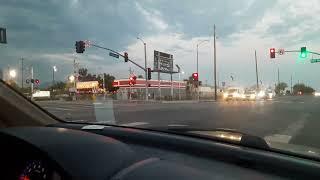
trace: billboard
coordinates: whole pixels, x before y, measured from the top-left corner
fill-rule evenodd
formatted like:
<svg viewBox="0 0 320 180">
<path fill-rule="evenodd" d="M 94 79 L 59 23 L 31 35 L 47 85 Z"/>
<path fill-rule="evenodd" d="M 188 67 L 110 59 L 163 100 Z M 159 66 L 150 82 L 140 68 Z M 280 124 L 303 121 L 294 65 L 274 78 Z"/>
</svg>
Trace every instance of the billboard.
<svg viewBox="0 0 320 180">
<path fill-rule="evenodd" d="M 154 71 L 159 71 L 165 73 L 172 73 L 173 71 L 173 55 L 169 54 L 154 50 Z"/>
<path fill-rule="evenodd" d="M 87 81 L 85 82 L 77 82 L 76 84 L 76 88 L 79 89 L 95 89 L 93 88 L 97 89 L 99 86 L 99 85 L 98 81 Z"/>
</svg>

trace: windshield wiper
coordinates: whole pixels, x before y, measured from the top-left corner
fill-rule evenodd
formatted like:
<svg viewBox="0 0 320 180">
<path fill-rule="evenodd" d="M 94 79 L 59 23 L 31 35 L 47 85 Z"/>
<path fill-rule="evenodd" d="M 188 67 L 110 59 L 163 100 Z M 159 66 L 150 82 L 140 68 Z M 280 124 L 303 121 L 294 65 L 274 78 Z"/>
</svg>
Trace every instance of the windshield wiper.
<svg viewBox="0 0 320 180">
<path fill-rule="evenodd" d="M 176 127 L 172 128 L 169 128 L 166 130 L 178 133 L 193 135 L 201 136 L 207 138 L 231 142 L 236 142 L 239 144 L 243 146 L 262 149 L 267 150 L 271 149 L 270 148 L 267 142 L 262 138 L 261 137 L 248 134 L 232 129 L 219 128 L 209 129 L 192 128 L 184 127 Z M 215 135 L 211 135 L 209 132 L 213 133 L 216 132 L 220 132 L 220 136 Z M 240 135 L 240 139 L 236 136 L 233 135 Z M 225 133 L 227 135 L 222 135 Z"/>
</svg>

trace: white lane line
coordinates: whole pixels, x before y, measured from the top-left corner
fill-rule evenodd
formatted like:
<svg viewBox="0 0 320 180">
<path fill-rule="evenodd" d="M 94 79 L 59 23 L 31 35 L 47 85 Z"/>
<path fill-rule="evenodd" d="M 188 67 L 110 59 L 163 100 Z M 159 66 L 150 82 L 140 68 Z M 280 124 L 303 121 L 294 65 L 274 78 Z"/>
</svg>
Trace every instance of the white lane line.
<svg viewBox="0 0 320 180">
<path fill-rule="evenodd" d="M 144 122 L 134 122 L 130 123 L 120 124 L 120 126 L 139 126 L 148 124 L 150 123 Z"/>
<path fill-rule="evenodd" d="M 285 130 L 276 134 L 274 134 L 267 136 L 264 137 L 265 140 L 271 143 L 273 142 L 276 143 L 289 143 L 289 142 L 292 138 L 293 137 L 302 129 L 307 121 L 308 116 L 310 116 L 311 115 L 306 113 L 301 115 L 298 121 L 296 121 L 288 126 Z"/>
<path fill-rule="evenodd" d="M 96 105 L 100 105 L 104 103 L 99 102 L 95 102 L 92 104 Z"/>
<path fill-rule="evenodd" d="M 166 126 L 173 127 L 185 127 L 189 125 L 179 124 L 170 124 Z"/>
<path fill-rule="evenodd" d="M 51 107 L 46 109 L 56 110 L 69 111 L 72 109 L 64 108 L 55 107 Z"/>
</svg>

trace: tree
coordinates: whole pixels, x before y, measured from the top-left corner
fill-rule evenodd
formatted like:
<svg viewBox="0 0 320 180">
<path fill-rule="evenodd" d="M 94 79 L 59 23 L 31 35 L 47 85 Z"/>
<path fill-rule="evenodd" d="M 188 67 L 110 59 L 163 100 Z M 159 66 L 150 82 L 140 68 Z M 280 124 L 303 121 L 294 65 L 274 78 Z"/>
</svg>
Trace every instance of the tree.
<svg viewBox="0 0 320 180">
<path fill-rule="evenodd" d="M 105 80 L 105 87 L 109 92 L 117 90 L 117 88 L 113 87 L 113 82 L 115 79 L 115 77 L 109 74 L 104 73 L 103 75 Z M 99 75 L 97 78 L 97 79 L 102 86 L 103 83 L 103 78 Z"/>
<path fill-rule="evenodd" d="M 78 72 L 81 77 L 86 77 L 88 72 L 89 71 L 85 68 L 80 68 L 78 71 Z"/>
<path fill-rule="evenodd" d="M 304 85 L 306 84 L 301 83 L 299 84 L 295 84 L 293 87 L 293 92 L 294 94 L 298 94 L 298 92 L 301 92 L 303 94 L 311 94 L 315 91 L 312 87 L 306 86 Z"/>
<path fill-rule="evenodd" d="M 67 91 L 67 83 L 60 81 L 57 82 L 50 86 L 47 90 L 55 90 L 56 94 L 66 93 Z"/>
<path fill-rule="evenodd" d="M 286 83 L 282 82 L 280 82 L 280 83 L 276 85 L 275 89 L 275 93 L 278 94 L 282 94 L 284 91 L 288 86 Z"/>
</svg>

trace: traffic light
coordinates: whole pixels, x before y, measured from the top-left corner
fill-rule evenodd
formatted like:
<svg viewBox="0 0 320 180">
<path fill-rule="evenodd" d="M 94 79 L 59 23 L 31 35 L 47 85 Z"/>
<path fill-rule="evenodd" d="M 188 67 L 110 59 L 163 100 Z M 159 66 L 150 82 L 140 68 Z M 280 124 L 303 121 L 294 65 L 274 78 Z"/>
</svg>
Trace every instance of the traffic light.
<svg viewBox="0 0 320 180">
<path fill-rule="evenodd" d="M 76 52 L 79 53 L 83 53 L 85 50 L 85 42 L 83 41 L 76 41 L 75 45 L 76 47 Z"/>
<path fill-rule="evenodd" d="M 33 83 L 34 83 L 34 79 L 31 79 L 30 82 Z"/>
<path fill-rule="evenodd" d="M 270 48 L 270 56 L 271 60 L 273 58 L 275 58 L 275 48 Z"/>
<path fill-rule="evenodd" d="M 35 84 L 39 85 L 40 84 L 40 80 L 38 79 L 36 79 L 34 80 Z"/>
<path fill-rule="evenodd" d="M 198 73 L 194 73 L 193 72 L 192 77 L 194 81 L 198 81 L 199 77 L 198 79 Z"/>
<path fill-rule="evenodd" d="M 124 52 L 124 58 L 125 62 L 128 62 L 128 53 L 126 52 Z"/>
<path fill-rule="evenodd" d="M 147 74 L 148 80 L 151 80 L 151 70 L 152 72 L 151 68 L 147 68 Z"/>
<path fill-rule="evenodd" d="M 300 58 L 307 58 L 307 51 L 306 47 L 301 47 Z"/>
</svg>

